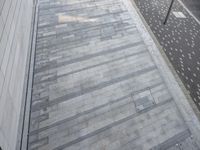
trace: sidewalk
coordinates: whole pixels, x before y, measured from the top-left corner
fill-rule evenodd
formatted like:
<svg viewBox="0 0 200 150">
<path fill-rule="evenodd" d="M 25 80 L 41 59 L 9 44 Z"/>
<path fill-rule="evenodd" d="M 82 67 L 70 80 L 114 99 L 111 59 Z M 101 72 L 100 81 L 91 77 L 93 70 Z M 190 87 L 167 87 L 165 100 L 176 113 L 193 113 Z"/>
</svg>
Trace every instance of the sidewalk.
<svg viewBox="0 0 200 150">
<path fill-rule="evenodd" d="M 133 7 L 129 7 L 129 2 L 125 0 L 69 0 L 65 1 L 61 0 L 40 0 L 39 5 L 38 23 L 34 77 L 31 111 L 29 139 L 28 150 L 123 150 L 133 150 L 164 149 L 168 150 L 177 149 L 189 150 L 187 149 L 199 150 L 198 143 L 199 124 L 184 96 L 162 58 L 158 50 L 147 32 L 142 26 L 141 21 Z"/>
<path fill-rule="evenodd" d="M 196 22 L 194 18 L 188 14 L 188 13 L 177 0 L 173 7 L 172 12 L 166 25 L 165 26 L 162 24 L 166 15 L 169 6 L 171 1 L 169 0 L 135 0 L 137 5 L 144 17 L 146 21 L 155 35 L 157 39 L 163 48 L 168 58 L 171 62 L 176 71 L 186 87 L 198 108 L 200 111 L 200 41 L 200 25 Z M 182 12 L 186 18 L 177 18 L 174 14 L 174 12 Z"/>
</svg>

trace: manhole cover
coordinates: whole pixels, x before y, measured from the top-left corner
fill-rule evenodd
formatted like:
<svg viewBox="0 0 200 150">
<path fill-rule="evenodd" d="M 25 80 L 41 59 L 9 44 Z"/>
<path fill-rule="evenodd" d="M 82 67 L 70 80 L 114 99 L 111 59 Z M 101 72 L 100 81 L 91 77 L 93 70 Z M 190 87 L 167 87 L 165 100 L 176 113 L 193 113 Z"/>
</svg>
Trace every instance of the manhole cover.
<svg viewBox="0 0 200 150">
<path fill-rule="evenodd" d="M 150 91 L 148 90 L 146 91 L 145 91 L 138 93 L 134 94 L 133 99 L 134 99 L 134 103 L 137 111 L 139 112 L 151 107 L 155 104 L 155 103 Z"/>
</svg>

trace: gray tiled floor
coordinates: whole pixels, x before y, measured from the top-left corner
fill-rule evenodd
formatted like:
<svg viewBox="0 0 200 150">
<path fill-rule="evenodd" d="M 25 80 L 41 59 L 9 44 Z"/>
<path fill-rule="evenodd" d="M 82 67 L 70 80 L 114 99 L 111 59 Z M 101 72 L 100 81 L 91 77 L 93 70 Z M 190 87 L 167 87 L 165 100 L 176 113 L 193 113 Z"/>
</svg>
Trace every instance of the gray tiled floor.
<svg viewBox="0 0 200 150">
<path fill-rule="evenodd" d="M 108 150 L 117 149 L 121 150 L 132 149 L 137 150 L 158 149 L 178 149 L 182 147 L 186 150 L 188 148 L 198 149 L 187 126 L 183 120 L 170 93 L 139 32 L 134 21 L 121 0 L 40 0 L 39 7 L 39 15 L 35 70 L 31 114 L 29 141 L 29 150 L 59 150 L 63 149 L 88 150 Z M 187 146 L 183 145 L 188 142 Z"/>
</svg>

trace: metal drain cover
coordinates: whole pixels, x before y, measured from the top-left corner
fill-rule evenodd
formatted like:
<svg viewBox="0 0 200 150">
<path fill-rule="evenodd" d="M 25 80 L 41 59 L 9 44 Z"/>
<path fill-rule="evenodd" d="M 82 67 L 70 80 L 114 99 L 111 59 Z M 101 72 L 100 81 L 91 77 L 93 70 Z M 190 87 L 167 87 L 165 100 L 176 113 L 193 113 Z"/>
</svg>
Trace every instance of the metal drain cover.
<svg viewBox="0 0 200 150">
<path fill-rule="evenodd" d="M 144 110 L 154 105 L 155 103 L 150 91 L 148 90 L 146 91 L 145 91 L 138 93 L 134 94 L 133 99 L 134 97 L 134 103 L 137 111 L 139 112 Z"/>
</svg>

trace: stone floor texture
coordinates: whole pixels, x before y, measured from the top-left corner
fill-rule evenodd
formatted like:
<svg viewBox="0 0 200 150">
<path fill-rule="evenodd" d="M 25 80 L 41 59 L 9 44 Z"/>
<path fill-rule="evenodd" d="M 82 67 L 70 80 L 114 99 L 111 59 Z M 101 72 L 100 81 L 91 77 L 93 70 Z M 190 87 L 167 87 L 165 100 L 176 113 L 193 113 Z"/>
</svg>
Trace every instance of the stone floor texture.
<svg viewBox="0 0 200 150">
<path fill-rule="evenodd" d="M 39 0 L 39 6 L 37 38 L 34 79 L 32 98 L 30 125 L 28 150 L 146 150 L 150 149 L 155 150 L 199 150 L 198 146 L 191 133 L 180 112 L 168 87 L 164 81 L 163 77 L 152 57 L 142 37 L 123 0 Z"/>
<path fill-rule="evenodd" d="M 189 92 L 200 112 L 200 41 L 200 25 L 183 7 L 177 0 L 175 2 L 172 9 L 172 12 L 166 25 L 163 25 L 163 22 L 167 13 L 168 8 L 170 4 L 171 0 L 135 0 L 136 3 L 146 21 L 155 35 L 157 39 L 163 48 L 167 56 L 171 62 L 177 73 L 183 82 L 185 86 Z M 176 17 L 177 12 L 183 13 L 184 17 L 182 18 Z"/>
</svg>

